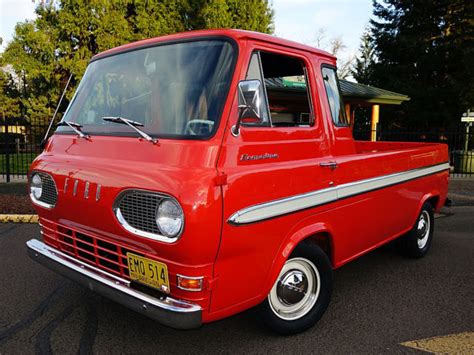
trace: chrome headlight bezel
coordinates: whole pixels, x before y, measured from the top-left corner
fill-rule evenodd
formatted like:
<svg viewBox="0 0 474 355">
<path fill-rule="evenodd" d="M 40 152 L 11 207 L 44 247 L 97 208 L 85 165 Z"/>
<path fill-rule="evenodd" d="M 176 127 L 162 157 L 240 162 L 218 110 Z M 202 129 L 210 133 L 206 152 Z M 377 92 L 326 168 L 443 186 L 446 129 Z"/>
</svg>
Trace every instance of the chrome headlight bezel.
<svg viewBox="0 0 474 355">
<path fill-rule="evenodd" d="M 118 194 L 113 206 L 113 212 L 117 220 L 122 227 L 129 232 L 135 235 L 146 238 L 166 243 L 174 243 L 180 238 L 183 233 L 185 225 L 185 219 L 183 210 L 179 202 L 175 198 L 170 195 L 159 192 L 141 189 L 132 189 L 134 188 L 124 190 Z M 127 203 L 126 198 L 133 195 L 142 197 L 143 198 L 154 198 L 157 200 L 156 205 L 153 211 L 153 218 L 151 218 L 151 212 L 148 208 L 148 213 L 144 213 L 143 219 L 146 214 L 147 222 L 151 223 L 152 222 L 155 227 L 153 230 L 142 228 L 136 220 L 127 220 L 127 210 L 123 203 Z M 167 236 L 160 228 L 156 220 L 158 209 L 161 203 L 166 200 L 173 201 L 179 208 L 182 214 L 182 221 L 180 231 L 174 236 Z M 137 211 L 135 210 L 135 214 L 132 213 L 132 217 L 137 215 Z M 141 209 L 139 208 L 139 213 L 146 209 L 145 208 Z"/>
<path fill-rule="evenodd" d="M 46 209 L 50 209 L 54 208 L 57 202 L 58 194 L 57 187 L 55 182 L 53 178 L 50 174 L 40 171 L 32 171 L 29 177 L 28 184 L 29 196 L 33 204 L 42 207 Z M 53 203 L 50 203 L 43 200 L 49 200 L 53 199 L 55 201 L 49 201 Z"/>
<path fill-rule="evenodd" d="M 43 183 L 41 177 L 38 173 L 34 173 L 31 178 L 30 185 L 30 193 L 35 200 L 39 200 L 41 198 L 43 191 Z"/>
</svg>

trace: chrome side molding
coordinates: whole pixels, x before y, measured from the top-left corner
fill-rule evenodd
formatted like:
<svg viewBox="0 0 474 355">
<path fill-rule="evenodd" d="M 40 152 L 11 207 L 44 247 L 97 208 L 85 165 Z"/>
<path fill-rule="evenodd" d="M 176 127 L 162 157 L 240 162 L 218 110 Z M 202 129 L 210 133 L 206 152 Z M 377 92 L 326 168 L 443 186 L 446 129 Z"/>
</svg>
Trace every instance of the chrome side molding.
<svg viewBox="0 0 474 355">
<path fill-rule="evenodd" d="M 240 210 L 231 215 L 227 221 L 229 224 L 238 225 L 252 223 L 272 218 L 329 203 L 363 193 L 405 182 L 450 169 L 448 162 L 432 166 L 415 169 L 368 179 L 360 180 L 332 187 L 292 196 L 260 204 L 248 207 Z"/>
</svg>

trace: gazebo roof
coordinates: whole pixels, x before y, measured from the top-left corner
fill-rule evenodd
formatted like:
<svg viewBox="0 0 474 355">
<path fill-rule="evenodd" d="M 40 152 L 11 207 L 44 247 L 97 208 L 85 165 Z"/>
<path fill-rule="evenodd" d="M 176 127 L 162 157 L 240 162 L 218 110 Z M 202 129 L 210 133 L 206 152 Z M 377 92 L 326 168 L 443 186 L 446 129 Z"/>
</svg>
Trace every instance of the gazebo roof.
<svg viewBox="0 0 474 355">
<path fill-rule="evenodd" d="M 344 80 L 339 80 L 342 95 L 345 99 L 354 100 L 358 100 L 371 103 L 378 104 L 388 104 L 399 105 L 403 102 L 411 99 L 406 95 L 390 91 L 372 86 L 356 83 Z"/>
<path fill-rule="evenodd" d="M 344 80 L 339 80 L 342 95 L 345 100 L 350 101 L 355 101 L 359 103 L 384 104 L 400 105 L 403 102 L 411 99 L 406 95 L 367 85 L 352 82 Z M 268 88 L 269 87 L 275 89 L 285 88 L 285 90 L 290 89 L 296 91 L 300 91 L 305 90 L 305 84 L 302 82 L 292 82 L 284 80 L 281 78 L 268 78 L 264 80 Z"/>
</svg>

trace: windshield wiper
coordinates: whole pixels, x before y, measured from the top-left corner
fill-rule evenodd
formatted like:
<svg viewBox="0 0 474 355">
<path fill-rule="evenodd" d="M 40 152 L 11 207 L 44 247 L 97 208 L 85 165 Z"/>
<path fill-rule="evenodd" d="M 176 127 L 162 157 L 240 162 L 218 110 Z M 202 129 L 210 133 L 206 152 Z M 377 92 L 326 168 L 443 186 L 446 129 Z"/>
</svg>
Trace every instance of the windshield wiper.
<svg viewBox="0 0 474 355">
<path fill-rule="evenodd" d="M 71 128 L 80 138 L 83 138 L 87 140 L 90 140 L 90 135 L 83 133 L 81 130 L 83 126 L 77 123 L 63 120 L 65 121 L 58 122 L 57 126 L 67 126 Z"/>
<path fill-rule="evenodd" d="M 137 127 L 141 127 L 145 126 L 142 123 L 118 116 L 112 116 L 110 117 L 102 117 L 103 120 L 127 125 L 133 129 L 138 133 L 139 133 L 141 137 L 150 142 L 154 144 L 158 144 L 158 139 L 154 138 L 153 138 Z"/>
</svg>

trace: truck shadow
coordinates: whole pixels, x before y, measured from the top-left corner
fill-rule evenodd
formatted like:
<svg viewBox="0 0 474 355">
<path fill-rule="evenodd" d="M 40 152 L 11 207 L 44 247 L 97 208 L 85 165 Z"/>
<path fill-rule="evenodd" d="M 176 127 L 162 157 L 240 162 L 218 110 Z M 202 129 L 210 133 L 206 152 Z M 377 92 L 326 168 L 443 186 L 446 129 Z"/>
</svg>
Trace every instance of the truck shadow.
<svg viewBox="0 0 474 355">
<path fill-rule="evenodd" d="M 311 337 L 313 341 L 328 344 L 328 336 L 334 341 L 347 341 L 343 331 L 341 334 L 341 324 L 350 325 L 359 322 L 361 331 L 366 328 L 371 318 L 380 319 L 380 312 L 396 312 L 397 307 L 403 308 L 405 298 L 400 285 L 401 279 L 412 273 L 414 262 L 398 255 L 392 245 L 374 251 L 335 271 L 335 284 L 332 302 L 326 314 L 315 327 L 302 334 L 289 337 L 281 337 L 266 330 L 260 323 L 256 309 L 252 309 L 226 319 L 202 326 L 200 329 L 184 331 L 176 330 L 161 325 L 118 304 L 102 298 L 97 306 L 100 333 L 109 339 L 113 339 L 117 348 L 124 352 L 132 352 L 139 346 L 142 352 L 151 353 L 159 349 L 166 349 L 166 352 L 206 352 L 210 350 L 228 352 L 230 343 L 239 352 L 270 347 L 276 351 L 281 347 L 289 349 L 289 344 L 297 345 L 303 338 Z M 97 337 L 94 350 L 104 349 L 108 342 L 101 337 Z"/>
<path fill-rule="evenodd" d="M 252 309 L 226 319 L 205 325 L 198 329 L 186 331 L 171 329 L 83 288 L 56 275 L 49 277 L 57 285 L 51 294 L 44 294 L 34 310 L 13 324 L 0 327 L 0 346 L 11 346 L 27 336 L 36 353 L 44 354 L 66 349 L 71 353 L 147 353 L 168 352 L 172 353 L 225 352 L 241 353 L 271 351 L 301 352 L 310 349 L 325 349 L 331 352 L 340 352 L 342 344 L 358 344 L 359 349 L 372 349 L 374 336 L 394 345 L 404 340 L 396 331 L 407 328 L 407 318 L 421 328 L 432 322 L 439 322 L 442 316 L 435 306 L 440 298 L 451 300 L 459 298 L 459 280 L 450 276 L 453 270 L 445 270 L 445 285 L 427 281 L 427 278 L 439 277 L 439 266 L 448 257 L 445 250 L 460 254 L 462 246 L 456 246 L 451 238 L 434 238 L 432 251 L 424 258 L 416 260 L 400 257 L 391 245 L 380 248 L 334 271 L 335 284 L 332 300 L 328 310 L 318 324 L 304 333 L 289 337 L 282 337 L 266 330 L 260 323 L 257 310 Z"/>
</svg>

